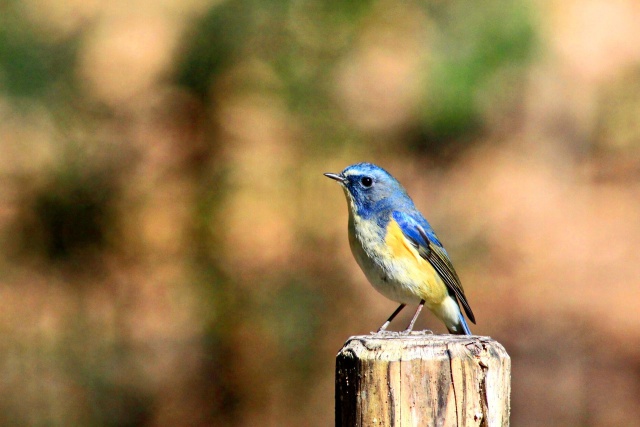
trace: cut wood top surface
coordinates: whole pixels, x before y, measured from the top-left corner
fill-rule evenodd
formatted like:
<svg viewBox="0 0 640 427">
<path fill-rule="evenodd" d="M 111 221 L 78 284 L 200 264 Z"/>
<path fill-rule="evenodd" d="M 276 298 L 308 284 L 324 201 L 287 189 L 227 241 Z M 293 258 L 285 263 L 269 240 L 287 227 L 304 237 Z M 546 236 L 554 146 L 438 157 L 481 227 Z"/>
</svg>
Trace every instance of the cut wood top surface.
<svg viewBox="0 0 640 427">
<path fill-rule="evenodd" d="M 471 355 L 478 356 L 487 351 L 501 358 L 509 357 L 503 346 L 492 338 L 487 336 L 442 335 L 437 335 L 426 332 L 414 332 L 407 334 L 392 332 L 386 332 L 381 334 L 377 333 L 366 335 L 351 336 L 340 351 L 341 353 L 350 352 L 359 358 L 366 358 L 369 353 L 379 360 L 409 360 L 415 358 L 431 358 L 440 353 L 448 357 L 445 352 L 466 349 Z"/>
</svg>

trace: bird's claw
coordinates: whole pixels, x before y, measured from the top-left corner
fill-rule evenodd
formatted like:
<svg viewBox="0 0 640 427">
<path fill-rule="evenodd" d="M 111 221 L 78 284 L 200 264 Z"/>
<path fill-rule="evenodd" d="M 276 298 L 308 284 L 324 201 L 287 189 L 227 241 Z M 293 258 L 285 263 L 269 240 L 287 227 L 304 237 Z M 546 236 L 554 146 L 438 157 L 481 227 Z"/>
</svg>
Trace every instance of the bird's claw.
<svg viewBox="0 0 640 427">
<path fill-rule="evenodd" d="M 429 334 L 433 335 L 433 331 L 426 329 L 425 330 L 417 331 L 411 330 L 407 330 L 400 332 L 400 335 L 405 336 L 417 336 L 422 335 Z"/>
<path fill-rule="evenodd" d="M 371 334 L 375 336 L 389 337 L 390 336 L 398 336 L 400 332 L 383 330 L 378 330 L 377 332 L 371 331 Z"/>
<path fill-rule="evenodd" d="M 370 334 L 374 336 L 388 337 L 411 336 L 416 336 L 428 334 L 434 335 L 432 330 L 425 329 L 420 331 L 407 330 L 401 331 L 391 331 L 385 330 L 371 331 Z"/>
</svg>

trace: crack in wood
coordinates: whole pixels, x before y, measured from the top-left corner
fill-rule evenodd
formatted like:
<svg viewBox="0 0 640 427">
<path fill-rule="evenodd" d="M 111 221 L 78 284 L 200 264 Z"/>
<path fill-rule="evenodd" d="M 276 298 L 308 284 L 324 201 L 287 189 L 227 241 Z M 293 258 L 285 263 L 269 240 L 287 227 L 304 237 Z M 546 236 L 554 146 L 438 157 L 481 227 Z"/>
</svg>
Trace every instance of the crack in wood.
<svg viewBox="0 0 640 427">
<path fill-rule="evenodd" d="M 475 356 L 480 370 L 478 382 L 479 382 L 479 403 L 481 410 L 481 414 L 480 427 L 488 427 L 488 416 L 489 412 L 487 392 L 487 373 L 489 366 L 483 361 L 488 354 L 486 342 L 480 340 L 481 347 Z"/>
<path fill-rule="evenodd" d="M 454 402 L 455 411 L 456 417 L 456 425 L 460 425 L 458 415 L 458 402 L 456 389 L 454 375 L 453 359 L 451 350 L 448 343 L 446 347 L 447 354 L 449 361 L 449 369 L 451 381 L 451 386 L 453 390 Z"/>
</svg>

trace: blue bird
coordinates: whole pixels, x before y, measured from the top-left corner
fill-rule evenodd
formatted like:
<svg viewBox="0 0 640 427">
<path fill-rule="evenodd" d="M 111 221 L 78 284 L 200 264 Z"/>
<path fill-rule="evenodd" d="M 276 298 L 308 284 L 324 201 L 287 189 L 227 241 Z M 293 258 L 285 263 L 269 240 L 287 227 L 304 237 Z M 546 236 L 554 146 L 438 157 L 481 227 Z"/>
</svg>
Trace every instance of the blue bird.
<svg viewBox="0 0 640 427">
<path fill-rule="evenodd" d="M 384 296 L 401 304 L 377 331 L 383 332 L 400 311 L 408 304 L 419 304 L 417 309 L 405 332 L 410 333 L 424 305 L 441 320 L 451 334 L 472 335 L 460 309 L 459 302 L 471 322 L 476 322 L 457 274 L 446 251 L 428 222 L 416 208 L 412 200 L 399 182 L 385 170 L 371 163 L 359 163 L 347 167 L 340 174 L 328 173 L 323 174 L 338 182 L 343 188 L 349 208 L 348 230 L 350 247 L 355 259 L 374 288 Z"/>
</svg>

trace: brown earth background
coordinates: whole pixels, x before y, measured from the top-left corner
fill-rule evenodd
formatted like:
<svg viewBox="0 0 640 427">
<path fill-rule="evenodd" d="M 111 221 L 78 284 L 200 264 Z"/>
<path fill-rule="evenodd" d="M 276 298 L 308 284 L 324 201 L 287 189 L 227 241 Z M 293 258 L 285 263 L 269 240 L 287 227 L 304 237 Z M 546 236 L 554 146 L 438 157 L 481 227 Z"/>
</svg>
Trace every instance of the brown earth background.
<svg viewBox="0 0 640 427">
<path fill-rule="evenodd" d="M 360 161 L 373 161 L 391 171 L 405 186 L 444 242 L 460 275 L 479 323 L 471 330 L 500 340 L 513 358 L 512 426 L 640 426 L 640 3 L 630 0 L 488 1 L 195 0 L 0 0 L 0 426 L 332 426 L 334 356 L 347 337 L 376 329 L 396 306 L 373 291 L 351 257 L 346 236 L 347 207 L 338 186 L 321 175 Z M 442 334 L 445 328 L 428 313 L 416 325 Z M 411 314 L 408 309 L 391 328 L 402 328 Z"/>
</svg>

